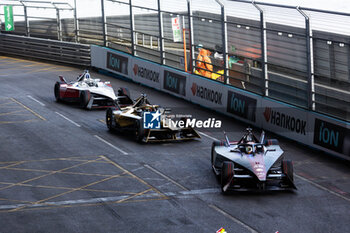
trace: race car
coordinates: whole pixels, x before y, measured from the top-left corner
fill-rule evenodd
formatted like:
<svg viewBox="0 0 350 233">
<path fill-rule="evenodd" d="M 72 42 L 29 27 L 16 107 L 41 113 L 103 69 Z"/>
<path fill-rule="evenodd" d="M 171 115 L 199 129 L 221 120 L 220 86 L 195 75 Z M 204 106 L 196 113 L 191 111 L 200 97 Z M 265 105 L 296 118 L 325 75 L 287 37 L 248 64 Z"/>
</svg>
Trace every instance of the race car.
<svg viewBox="0 0 350 233">
<path fill-rule="evenodd" d="M 89 71 L 85 70 L 84 73 L 79 76 L 76 81 L 67 82 L 63 76 L 59 76 L 60 81 L 56 82 L 54 87 L 54 91 L 55 97 L 57 102 L 63 101 L 68 102 L 79 103 L 82 108 L 90 109 L 95 108 L 106 108 L 112 106 L 114 106 L 117 101 L 119 105 L 124 105 L 126 106 L 131 104 L 134 102 L 128 97 L 130 96 L 128 90 L 125 88 L 121 88 L 118 92 L 118 96 L 116 96 L 110 82 L 101 82 L 100 79 L 91 79 Z"/>
<path fill-rule="evenodd" d="M 154 142 L 175 141 L 188 140 L 198 138 L 200 138 L 199 134 L 191 127 L 175 127 L 171 125 L 167 125 L 165 122 L 167 118 L 167 113 L 169 113 L 170 109 L 161 108 L 157 105 L 150 104 L 146 95 L 142 94 L 134 103 L 132 106 L 123 107 L 119 105 L 113 108 L 109 108 L 106 113 L 106 125 L 110 131 L 125 132 L 131 133 L 136 141 L 141 142 Z M 145 121 L 145 115 L 152 114 L 152 121 L 158 119 L 157 124 L 158 122 L 159 127 L 150 129 Z"/>
<path fill-rule="evenodd" d="M 263 131 L 259 141 L 252 132 L 252 128 L 248 128 L 246 134 L 238 141 L 230 142 L 225 134 L 225 141 L 215 141 L 212 143 L 211 154 L 211 158 L 212 168 L 214 172 L 221 184 L 221 189 L 223 193 L 226 193 L 233 190 L 290 190 L 296 189 L 293 178 L 293 164 L 291 160 L 284 159 L 283 152 L 276 139 L 265 140 L 265 134 Z"/>
</svg>

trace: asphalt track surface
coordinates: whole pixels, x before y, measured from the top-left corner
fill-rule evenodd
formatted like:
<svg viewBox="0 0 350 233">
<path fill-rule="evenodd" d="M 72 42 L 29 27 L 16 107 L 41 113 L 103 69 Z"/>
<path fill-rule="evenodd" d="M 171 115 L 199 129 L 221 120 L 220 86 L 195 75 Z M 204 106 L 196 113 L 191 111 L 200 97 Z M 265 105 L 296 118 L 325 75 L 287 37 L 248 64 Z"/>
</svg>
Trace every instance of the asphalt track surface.
<svg viewBox="0 0 350 233">
<path fill-rule="evenodd" d="M 222 196 L 210 166 L 210 147 L 214 137 L 222 140 L 222 131 L 200 130 L 203 138 L 194 141 L 179 143 L 138 144 L 125 135 L 109 133 L 104 122 L 105 110 L 82 111 L 78 106 L 56 103 L 53 92 L 54 83 L 58 80 L 58 75 L 63 75 L 69 80 L 75 79 L 81 72 L 80 68 L 0 56 L 0 232 L 214 232 L 222 227 L 228 232 L 349 232 L 350 214 L 350 181 L 349 162 L 315 151 L 283 138 L 278 138 L 287 158 L 294 160 L 295 182 L 298 190 L 294 192 L 240 192 Z M 140 93 L 147 93 L 151 102 L 173 108 L 175 112 L 190 114 L 199 118 L 214 117 L 223 121 L 222 129 L 227 131 L 230 138 L 238 139 L 247 125 L 171 96 L 140 85 L 92 72 L 93 77 L 111 81 L 113 88 L 127 87 L 135 99 Z"/>
</svg>

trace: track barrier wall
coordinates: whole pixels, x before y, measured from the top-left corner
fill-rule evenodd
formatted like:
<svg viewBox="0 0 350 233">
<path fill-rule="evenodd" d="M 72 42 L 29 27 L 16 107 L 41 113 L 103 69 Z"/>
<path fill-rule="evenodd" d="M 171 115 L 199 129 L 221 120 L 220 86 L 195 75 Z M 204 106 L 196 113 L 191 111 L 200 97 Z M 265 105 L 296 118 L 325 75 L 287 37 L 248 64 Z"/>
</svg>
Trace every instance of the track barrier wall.
<svg viewBox="0 0 350 233">
<path fill-rule="evenodd" d="M 0 53 L 4 54 L 17 55 L 30 58 L 42 59 L 76 65 L 84 66 L 89 67 L 91 62 L 90 59 L 90 45 L 87 45 L 60 41 L 37 38 L 20 36 L 3 34 L 0 34 Z"/>
<path fill-rule="evenodd" d="M 131 56 L 125 53 L 102 47 L 91 45 L 91 65 L 96 68 L 110 72 L 127 78 L 134 82 L 142 84 L 170 94 L 224 114 L 253 126 L 267 130 L 282 136 L 346 159 L 350 159 L 350 124 L 327 116 L 290 105 L 265 97 L 260 96 L 222 83 L 191 74 Z"/>
</svg>

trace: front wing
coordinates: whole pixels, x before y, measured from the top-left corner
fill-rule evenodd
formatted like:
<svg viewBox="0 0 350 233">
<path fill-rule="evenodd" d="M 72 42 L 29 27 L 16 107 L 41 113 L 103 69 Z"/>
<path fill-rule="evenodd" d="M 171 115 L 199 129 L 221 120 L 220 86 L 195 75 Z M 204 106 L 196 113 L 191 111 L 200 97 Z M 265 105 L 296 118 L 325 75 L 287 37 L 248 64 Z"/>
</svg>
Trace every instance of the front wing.
<svg viewBox="0 0 350 233">
<path fill-rule="evenodd" d="M 191 140 L 196 138 L 200 138 L 200 135 L 192 128 L 183 128 L 175 130 L 173 130 L 168 128 L 165 128 L 161 129 L 147 129 L 145 130 L 145 134 L 144 141 L 147 142 L 159 142 L 174 141 L 178 141 Z"/>
<path fill-rule="evenodd" d="M 242 191 L 263 190 L 289 190 L 296 189 L 296 187 L 292 181 L 284 174 L 280 171 L 282 170 L 278 167 L 271 167 L 267 174 L 265 181 L 260 181 L 256 176 L 256 175 L 247 169 L 235 163 L 234 171 L 233 176 L 228 186 L 228 190 Z M 216 176 L 220 178 L 221 172 L 221 168 L 214 165 L 212 165 L 213 170 Z"/>
</svg>

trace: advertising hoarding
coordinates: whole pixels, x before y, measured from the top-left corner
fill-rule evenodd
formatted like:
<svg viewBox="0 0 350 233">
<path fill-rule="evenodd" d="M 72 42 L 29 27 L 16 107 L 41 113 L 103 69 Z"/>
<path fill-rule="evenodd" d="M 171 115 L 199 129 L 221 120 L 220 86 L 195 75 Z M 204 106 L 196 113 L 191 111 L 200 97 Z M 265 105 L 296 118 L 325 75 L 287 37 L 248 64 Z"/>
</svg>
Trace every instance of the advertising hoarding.
<svg viewBox="0 0 350 233">
<path fill-rule="evenodd" d="M 185 99 L 186 95 L 186 88 L 188 80 L 188 76 L 186 73 L 177 71 L 175 70 L 164 68 L 163 73 L 163 90 L 170 93 Z"/>
<path fill-rule="evenodd" d="M 162 70 L 160 66 L 154 63 L 150 62 L 140 59 L 134 58 L 132 61 L 132 69 L 131 76 L 132 80 L 138 83 L 142 83 L 143 84 L 157 89 L 161 89 L 161 85 L 163 77 L 163 72 L 160 71 Z"/>
<path fill-rule="evenodd" d="M 313 122 L 309 120 L 308 111 L 304 110 L 272 100 L 267 99 L 263 97 L 261 107 L 260 116 L 259 116 L 262 120 L 262 127 L 267 130 L 271 131 L 288 138 L 296 140 L 305 144 L 311 144 L 311 134 L 313 131 Z"/>
</svg>

